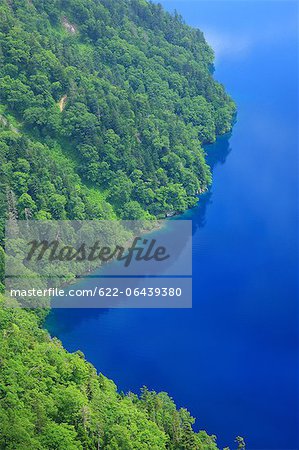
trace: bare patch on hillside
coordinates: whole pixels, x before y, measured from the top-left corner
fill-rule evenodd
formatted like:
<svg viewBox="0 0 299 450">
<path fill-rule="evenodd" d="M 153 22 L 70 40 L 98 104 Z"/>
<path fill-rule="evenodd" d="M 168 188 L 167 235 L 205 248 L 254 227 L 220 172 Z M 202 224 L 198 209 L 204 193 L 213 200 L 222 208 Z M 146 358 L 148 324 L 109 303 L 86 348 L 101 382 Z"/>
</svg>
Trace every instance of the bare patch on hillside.
<svg viewBox="0 0 299 450">
<path fill-rule="evenodd" d="M 0 124 L 1 124 L 6 128 L 7 128 L 11 131 L 17 134 L 21 134 L 20 133 L 19 129 L 14 126 L 1 114 L 0 115 Z"/>
<path fill-rule="evenodd" d="M 67 95 L 65 95 L 60 99 L 59 104 L 59 106 L 60 112 L 63 112 L 64 108 L 65 108 L 67 100 Z"/>
<path fill-rule="evenodd" d="M 73 34 L 75 34 L 77 30 L 76 26 L 70 23 L 66 17 L 63 17 L 62 20 L 62 24 L 65 29 L 69 32 Z"/>
</svg>

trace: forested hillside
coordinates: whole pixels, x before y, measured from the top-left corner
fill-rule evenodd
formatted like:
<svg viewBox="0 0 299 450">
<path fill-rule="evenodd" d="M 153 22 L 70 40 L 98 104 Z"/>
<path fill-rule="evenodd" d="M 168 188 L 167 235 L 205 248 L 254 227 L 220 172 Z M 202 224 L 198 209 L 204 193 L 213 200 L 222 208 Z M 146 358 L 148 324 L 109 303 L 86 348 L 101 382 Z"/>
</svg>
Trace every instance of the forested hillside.
<svg viewBox="0 0 299 450">
<path fill-rule="evenodd" d="M 205 191 L 211 182 L 211 175 L 202 146 L 230 130 L 236 107 L 221 85 L 213 79 L 213 54 L 200 31 L 188 27 L 178 14 L 170 15 L 159 5 L 142 0 L 0 0 L 0 290 L 4 279 L 4 224 L 7 217 L 15 219 L 133 219 L 161 217 L 184 210 L 197 204 L 197 194 Z M 177 410 L 171 399 L 164 393 L 157 394 L 143 389 L 141 396 L 118 394 L 113 383 L 97 373 L 80 352 L 69 354 L 41 328 L 38 316 L 31 311 L 3 309 L 0 299 L 0 449 L 15 450 L 47 449 L 56 450 L 86 449 L 127 450 L 213 450 L 217 448 L 214 439 L 203 432 L 197 434 L 192 431 L 193 420 L 185 409 Z"/>
<path fill-rule="evenodd" d="M 144 388 L 140 399 L 134 394 L 123 395 L 117 393 L 114 383 L 103 376 L 98 376 L 94 368 L 86 362 L 81 352 L 70 354 L 64 350 L 58 340 L 50 338 L 47 333 L 39 328 L 35 313 L 19 309 L 3 309 L 0 296 L 0 449 L 7 450 L 78 450 L 83 449 L 128 450 L 198 449 L 213 450 L 217 448 L 213 437 L 209 437 L 205 432 L 193 433 L 191 425 L 193 420 L 184 408 L 177 412 L 173 401 L 164 393 L 157 394 Z"/>
<path fill-rule="evenodd" d="M 1 0 L 0 20 L 0 99 L 2 111 L 2 126 L 7 122 L 7 115 L 11 114 L 17 123 L 1 133 L 1 205 L 8 201 L 21 218 L 26 214 L 34 218 L 65 218 L 76 219 L 113 217 L 112 206 L 118 217 L 137 219 L 149 214 L 159 216 L 171 211 L 182 211 L 196 203 L 195 194 L 205 190 L 211 181 L 210 171 L 205 161 L 201 144 L 214 141 L 217 134 L 225 133 L 230 129 L 235 107 L 222 86 L 213 80 L 213 52 L 206 43 L 202 33 L 185 25 L 179 15 L 169 15 L 160 6 L 141 0 Z"/>
</svg>

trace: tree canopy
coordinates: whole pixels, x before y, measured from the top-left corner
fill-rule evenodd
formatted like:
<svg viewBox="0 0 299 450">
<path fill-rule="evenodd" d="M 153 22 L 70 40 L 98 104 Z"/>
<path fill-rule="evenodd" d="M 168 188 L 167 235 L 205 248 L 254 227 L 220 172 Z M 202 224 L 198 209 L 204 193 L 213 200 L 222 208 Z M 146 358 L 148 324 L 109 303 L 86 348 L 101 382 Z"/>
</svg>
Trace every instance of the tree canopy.
<svg viewBox="0 0 299 450">
<path fill-rule="evenodd" d="M 140 204 L 130 208 L 134 217 L 142 210 L 151 215 L 162 217 L 170 211 L 179 212 L 196 204 L 196 194 L 206 190 L 211 181 L 210 170 L 206 163 L 202 145 L 214 141 L 216 136 L 230 130 L 236 107 L 223 88 L 213 77 L 213 52 L 206 42 L 201 32 L 186 25 L 178 14 L 168 14 L 158 5 L 139 0 L 55 0 L 20 0 L 14 1 L 2 0 L 0 7 L 0 100 L 4 114 L 11 114 L 18 122 L 21 136 L 1 137 L 1 159 L 6 158 L 5 145 L 11 146 L 8 140 L 14 141 L 16 151 L 8 156 L 9 162 L 5 167 L 6 185 L 18 197 L 28 194 L 32 200 L 16 202 L 21 218 L 27 208 L 34 219 L 46 213 L 53 218 L 90 218 L 89 208 L 84 207 L 90 184 L 99 192 L 104 208 L 107 212 L 106 201 L 120 218 L 129 216 L 125 206 L 130 200 Z M 81 187 L 70 197 L 70 190 L 74 191 L 74 184 Z M 30 167 L 20 164 L 19 159 L 26 160 Z M 33 151 L 40 155 L 32 161 Z M 40 164 L 45 158 L 49 164 Z"/>
<path fill-rule="evenodd" d="M 235 105 L 222 86 L 213 77 L 213 52 L 207 44 L 201 31 L 187 26 L 179 14 L 168 14 L 160 5 L 140 0 L 0 0 L 0 291 L 4 281 L 4 224 L 6 218 L 46 220 L 53 219 L 87 220 L 94 219 L 148 219 L 186 210 L 197 203 L 197 194 L 205 191 L 211 182 L 211 171 L 205 160 L 204 144 L 214 142 L 216 136 L 230 131 L 235 111 Z M 21 309 L 4 309 L 0 295 L 0 450 L 44 449 L 59 450 L 91 449 L 122 450 L 216 450 L 215 437 L 193 431 L 194 420 L 186 409 L 177 409 L 172 399 L 165 393 L 156 393 L 143 388 L 140 395 L 118 393 L 114 383 L 95 371 L 80 352 L 73 354 L 66 352 L 59 341 L 43 330 L 39 314 Z"/>
</svg>

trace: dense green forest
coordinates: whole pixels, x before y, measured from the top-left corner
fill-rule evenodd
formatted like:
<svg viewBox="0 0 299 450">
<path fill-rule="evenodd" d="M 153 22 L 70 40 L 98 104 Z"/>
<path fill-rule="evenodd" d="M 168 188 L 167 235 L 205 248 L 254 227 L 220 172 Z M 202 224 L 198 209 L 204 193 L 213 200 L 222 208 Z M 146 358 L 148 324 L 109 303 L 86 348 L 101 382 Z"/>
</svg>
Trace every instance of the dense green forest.
<svg viewBox="0 0 299 450">
<path fill-rule="evenodd" d="M 166 216 L 194 206 L 198 200 L 197 194 L 205 191 L 211 183 L 211 172 L 205 161 L 203 145 L 214 141 L 216 136 L 230 131 L 236 106 L 213 76 L 213 53 L 201 32 L 186 25 L 179 14 L 167 14 L 160 5 L 141 0 L 0 0 L 0 290 L 4 282 L 4 225 L 6 219 L 147 219 Z M 193 420 L 185 409 L 177 410 L 172 400 L 164 393 L 157 394 L 144 388 L 139 396 L 118 394 L 114 383 L 96 372 L 80 352 L 69 354 L 41 328 L 42 322 L 38 314 L 20 309 L 5 309 L 0 306 L 0 449 L 17 450 L 45 449 L 58 450 L 87 449 L 128 450 L 183 449 L 216 450 L 215 439 L 204 432 L 194 433 L 192 429 Z"/>
<path fill-rule="evenodd" d="M 20 309 L 1 308 L 0 297 L 0 448 L 4 450 L 76 450 L 85 449 L 128 450 L 198 449 L 213 450 L 217 449 L 214 438 L 201 431 L 197 434 L 192 431 L 193 420 L 185 408 L 177 411 L 173 402 L 166 393 L 155 393 L 143 388 L 139 398 L 131 393 L 125 395 L 117 393 L 114 383 L 102 375 L 98 375 L 92 365 L 86 362 L 81 352 L 71 354 L 64 350 L 58 340 L 50 338 L 46 331 L 40 328 L 36 314 Z"/>
<path fill-rule="evenodd" d="M 231 127 L 235 106 L 220 84 L 213 79 L 213 52 L 206 43 L 202 33 L 185 25 L 180 16 L 165 13 L 161 6 L 138 0 L 1 0 L 0 47 L 0 99 L 2 111 L 2 125 L 6 124 L 10 113 L 16 123 L 1 132 L 1 207 L 8 203 L 19 217 L 87 219 L 117 216 L 126 219 L 138 219 L 148 215 L 163 216 L 168 212 L 185 210 L 197 202 L 196 194 L 205 190 L 211 181 L 210 171 L 205 162 L 202 144 L 214 141 L 217 135 L 227 132 Z"/>
</svg>

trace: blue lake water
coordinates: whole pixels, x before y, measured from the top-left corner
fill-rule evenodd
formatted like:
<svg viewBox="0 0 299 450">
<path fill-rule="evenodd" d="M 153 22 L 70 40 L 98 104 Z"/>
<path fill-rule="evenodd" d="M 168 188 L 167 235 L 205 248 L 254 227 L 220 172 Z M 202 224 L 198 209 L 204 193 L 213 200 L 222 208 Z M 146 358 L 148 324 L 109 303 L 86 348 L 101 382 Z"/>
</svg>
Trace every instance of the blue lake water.
<svg viewBox="0 0 299 450">
<path fill-rule="evenodd" d="M 165 1 L 161 2 L 169 10 L 177 9 L 191 25 L 201 28 L 216 51 L 216 77 L 222 82 L 238 104 L 238 120 L 230 137 L 223 137 L 209 149 L 209 161 L 214 167 L 214 182 L 210 193 L 202 197 L 198 208 L 184 215 L 193 220 L 193 267 L 194 281 L 192 310 L 157 310 L 57 311 L 49 318 L 48 326 L 70 351 L 81 349 L 98 370 L 114 380 L 122 391 L 138 391 L 143 384 L 158 391 L 167 391 L 179 406 L 186 406 L 197 419 L 196 427 L 217 435 L 219 446 L 234 446 L 235 435 L 244 436 L 249 449 L 298 449 L 298 379 L 297 242 L 297 75 L 297 3 L 285 1 Z"/>
</svg>

